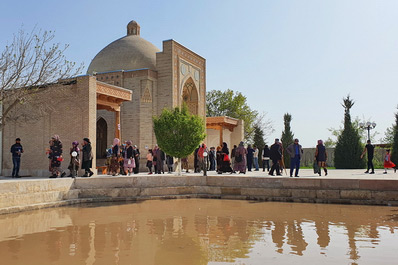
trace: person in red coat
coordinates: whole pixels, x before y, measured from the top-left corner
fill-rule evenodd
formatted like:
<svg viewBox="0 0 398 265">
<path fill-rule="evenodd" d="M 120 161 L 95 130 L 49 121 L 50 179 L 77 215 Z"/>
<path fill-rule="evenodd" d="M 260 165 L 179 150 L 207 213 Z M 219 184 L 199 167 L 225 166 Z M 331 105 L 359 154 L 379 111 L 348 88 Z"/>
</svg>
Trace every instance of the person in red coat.
<svg viewBox="0 0 398 265">
<path fill-rule="evenodd" d="M 388 149 L 385 151 L 387 152 L 385 156 L 384 162 L 384 166 L 385 172 L 382 174 L 387 174 L 387 169 L 390 168 L 395 168 L 395 165 L 391 160 L 390 150 Z"/>
</svg>

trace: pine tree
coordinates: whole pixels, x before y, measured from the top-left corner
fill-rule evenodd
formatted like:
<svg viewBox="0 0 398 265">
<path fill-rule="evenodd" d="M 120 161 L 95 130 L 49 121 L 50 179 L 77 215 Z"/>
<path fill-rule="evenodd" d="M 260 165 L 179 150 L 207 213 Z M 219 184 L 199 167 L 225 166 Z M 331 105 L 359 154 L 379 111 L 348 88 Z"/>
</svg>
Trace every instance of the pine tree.
<svg viewBox="0 0 398 265">
<path fill-rule="evenodd" d="M 343 106 L 345 110 L 344 119 L 344 128 L 342 132 L 338 137 L 335 150 L 334 159 L 334 164 L 337 169 L 355 169 L 364 168 L 366 162 L 360 158 L 363 149 L 363 145 L 361 144 L 358 130 L 355 129 L 351 121 L 350 110 L 354 104 L 354 102 L 348 95 L 346 99 L 344 97 L 342 106 Z"/>
<path fill-rule="evenodd" d="M 290 123 L 292 119 L 292 118 L 291 114 L 287 113 L 285 114 L 284 115 L 284 132 L 283 130 L 281 139 L 283 148 L 284 158 L 285 167 L 288 168 L 290 167 L 290 156 L 285 151 L 287 147 L 293 143 L 293 139 L 294 135 L 291 130 Z"/>
<path fill-rule="evenodd" d="M 259 151 L 258 157 L 259 162 L 259 166 L 262 167 L 262 158 L 261 160 L 262 151 L 265 145 L 264 138 L 264 133 L 261 127 L 257 124 L 255 124 L 254 127 L 254 132 L 253 143 L 257 148 Z"/>
<path fill-rule="evenodd" d="M 398 112 L 396 112 L 395 115 L 395 124 L 393 127 L 393 140 L 391 154 L 391 160 L 394 164 L 398 165 Z"/>
</svg>

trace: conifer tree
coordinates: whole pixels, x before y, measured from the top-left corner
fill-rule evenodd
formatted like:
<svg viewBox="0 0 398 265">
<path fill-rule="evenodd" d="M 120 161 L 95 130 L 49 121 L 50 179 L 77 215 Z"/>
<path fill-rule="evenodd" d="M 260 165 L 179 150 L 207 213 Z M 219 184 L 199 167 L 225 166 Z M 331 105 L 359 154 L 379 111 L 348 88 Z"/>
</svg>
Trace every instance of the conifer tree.
<svg viewBox="0 0 398 265">
<path fill-rule="evenodd" d="M 337 169 L 355 169 L 364 168 L 365 164 L 364 160 L 360 158 L 363 148 L 363 146 L 360 141 L 359 131 L 355 129 L 351 121 L 350 110 L 354 104 L 354 101 L 348 96 L 343 99 L 343 106 L 345 110 L 344 119 L 344 128 L 342 132 L 338 137 L 335 150 L 334 159 L 334 164 Z"/>
<path fill-rule="evenodd" d="M 263 149 L 265 145 L 264 137 L 264 133 L 260 126 L 257 124 L 255 124 L 254 127 L 254 132 L 253 143 L 257 148 L 259 151 L 258 157 L 259 161 L 259 165 L 261 168 L 262 164 L 262 160 L 261 157 Z"/>
<path fill-rule="evenodd" d="M 395 124 L 393 127 L 393 140 L 391 154 L 391 160 L 394 164 L 398 165 L 398 112 L 396 112 L 395 115 Z"/>
<path fill-rule="evenodd" d="M 285 114 L 284 115 L 284 130 L 282 133 L 281 141 L 282 141 L 283 150 L 284 158 L 283 158 L 285 165 L 286 169 L 290 167 L 290 157 L 286 151 L 285 153 L 286 148 L 293 143 L 293 139 L 294 135 L 291 130 L 290 123 L 292 119 L 292 118 L 291 114 L 287 113 Z"/>
</svg>

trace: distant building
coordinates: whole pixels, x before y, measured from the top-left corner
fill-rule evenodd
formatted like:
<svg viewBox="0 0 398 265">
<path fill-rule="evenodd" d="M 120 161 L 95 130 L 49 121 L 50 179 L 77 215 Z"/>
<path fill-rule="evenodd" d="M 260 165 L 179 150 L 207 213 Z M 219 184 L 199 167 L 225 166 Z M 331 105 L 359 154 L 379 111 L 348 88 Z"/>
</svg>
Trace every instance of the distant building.
<svg viewBox="0 0 398 265">
<path fill-rule="evenodd" d="M 99 52 L 88 67 L 87 76 L 78 77 L 67 80 L 61 80 L 58 84 L 48 85 L 41 92 L 34 104 L 19 106 L 14 110 L 15 114 L 23 112 L 30 113 L 37 111 L 42 106 L 47 106 L 37 118 L 33 119 L 26 115 L 26 119 L 20 118 L 12 119 L 4 126 L 3 145 L 3 175 L 11 174 L 12 162 L 8 155 L 10 146 L 14 143 L 16 137 L 20 137 L 25 150 L 22 160 L 21 173 L 38 176 L 47 176 L 48 161 L 45 154 L 51 135 L 58 134 L 63 142 L 65 158 L 62 168 L 66 168 L 69 161 L 69 148 L 72 141 L 77 140 L 81 142 L 84 137 L 89 137 L 92 141 L 94 152 L 99 159 L 105 156 L 106 149 L 113 141 L 116 136 L 123 141 L 132 140 L 144 154 L 146 149 L 153 148 L 156 142 L 153 126 L 152 117 L 161 113 L 164 108 L 176 107 L 186 103 L 191 113 L 201 116 L 205 123 L 206 109 L 205 103 L 206 91 L 206 60 L 197 54 L 172 39 L 163 41 L 163 51 L 141 37 L 139 24 L 132 20 L 127 26 L 127 35 L 111 43 Z"/>
</svg>

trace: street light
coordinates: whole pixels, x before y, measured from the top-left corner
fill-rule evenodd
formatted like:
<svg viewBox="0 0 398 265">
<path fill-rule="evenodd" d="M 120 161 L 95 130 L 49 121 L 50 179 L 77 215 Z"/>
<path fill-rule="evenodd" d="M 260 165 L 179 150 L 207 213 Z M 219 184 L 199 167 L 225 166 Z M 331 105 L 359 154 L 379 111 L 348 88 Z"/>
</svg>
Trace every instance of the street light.
<svg viewBox="0 0 398 265">
<path fill-rule="evenodd" d="M 208 153 L 207 151 L 204 151 L 203 155 L 204 157 L 204 162 L 203 160 L 204 165 L 203 172 L 203 176 L 207 176 L 207 165 L 208 167 L 207 163 L 207 159 Z"/>
<path fill-rule="evenodd" d="M 370 140 L 370 130 L 375 128 L 376 127 L 376 123 L 374 122 L 370 123 L 372 122 L 367 122 L 365 123 L 359 123 L 360 128 L 363 129 L 367 129 L 368 133 L 368 140 Z"/>
</svg>

